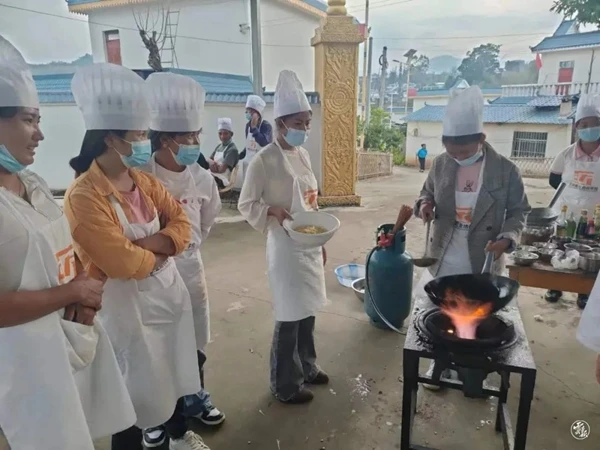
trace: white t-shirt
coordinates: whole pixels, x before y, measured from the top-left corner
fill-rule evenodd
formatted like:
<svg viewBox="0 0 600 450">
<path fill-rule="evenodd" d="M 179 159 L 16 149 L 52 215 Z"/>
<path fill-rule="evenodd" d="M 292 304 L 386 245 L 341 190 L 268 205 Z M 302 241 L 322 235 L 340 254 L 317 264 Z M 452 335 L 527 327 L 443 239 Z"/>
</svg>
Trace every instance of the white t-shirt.
<svg viewBox="0 0 600 450">
<path fill-rule="evenodd" d="M 588 155 L 581 150 L 578 143 L 576 142 L 559 153 L 555 158 L 551 167 L 551 173 L 556 174 L 563 174 L 566 160 L 574 160 L 574 159 L 587 162 L 596 162 L 600 160 L 600 146 L 592 153 Z"/>
</svg>

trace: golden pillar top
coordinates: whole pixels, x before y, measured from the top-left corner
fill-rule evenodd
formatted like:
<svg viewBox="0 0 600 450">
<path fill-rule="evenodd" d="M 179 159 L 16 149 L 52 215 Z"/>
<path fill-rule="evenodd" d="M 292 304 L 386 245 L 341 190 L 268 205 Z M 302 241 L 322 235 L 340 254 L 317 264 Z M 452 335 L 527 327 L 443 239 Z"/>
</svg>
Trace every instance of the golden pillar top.
<svg viewBox="0 0 600 450">
<path fill-rule="evenodd" d="M 344 0 L 328 0 L 328 8 L 327 12 L 328 16 L 347 16 L 346 1 Z"/>
</svg>

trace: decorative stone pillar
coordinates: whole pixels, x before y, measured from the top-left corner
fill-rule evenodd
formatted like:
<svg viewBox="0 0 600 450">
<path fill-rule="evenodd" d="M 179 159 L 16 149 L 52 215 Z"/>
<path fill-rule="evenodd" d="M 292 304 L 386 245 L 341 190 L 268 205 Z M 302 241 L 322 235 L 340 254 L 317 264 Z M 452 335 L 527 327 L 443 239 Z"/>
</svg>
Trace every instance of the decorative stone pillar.
<svg viewBox="0 0 600 450">
<path fill-rule="evenodd" d="M 357 121 L 359 44 L 364 42 L 365 38 L 359 27 L 347 13 L 345 0 L 328 0 L 327 16 L 322 22 L 311 42 L 315 50 L 316 89 L 320 95 L 322 114 L 322 192 L 318 202 L 322 206 L 359 206 L 361 199 L 356 194 L 355 188 L 357 179 Z"/>
</svg>

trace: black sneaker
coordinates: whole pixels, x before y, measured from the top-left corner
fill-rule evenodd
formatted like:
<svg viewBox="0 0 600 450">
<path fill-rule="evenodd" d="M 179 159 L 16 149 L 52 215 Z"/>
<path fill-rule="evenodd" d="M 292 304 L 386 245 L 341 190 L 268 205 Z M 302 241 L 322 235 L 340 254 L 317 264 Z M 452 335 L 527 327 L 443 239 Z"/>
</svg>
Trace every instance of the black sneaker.
<svg viewBox="0 0 600 450">
<path fill-rule="evenodd" d="M 143 430 L 143 445 L 147 448 L 154 448 L 162 446 L 166 439 L 166 435 L 165 428 L 162 426 L 157 427 L 147 428 Z"/>
<path fill-rule="evenodd" d="M 329 377 L 324 371 L 320 370 L 317 374 L 311 381 L 307 381 L 308 384 L 315 385 L 327 385 L 329 382 Z"/>
<path fill-rule="evenodd" d="M 302 389 L 301 391 L 297 392 L 294 396 L 287 400 L 282 400 L 278 398 L 282 403 L 291 404 L 302 404 L 311 402 L 314 398 L 314 394 L 310 390 L 306 389 Z"/>
<path fill-rule="evenodd" d="M 577 299 L 576 303 L 579 308 L 583 310 L 586 306 L 588 301 L 588 295 L 583 294 L 579 294 L 577 297 Z"/>
<path fill-rule="evenodd" d="M 222 424 L 225 420 L 226 417 L 225 414 L 215 407 L 211 405 L 211 407 L 202 413 L 195 416 L 194 417 L 199 420 L 206 425 L 211 426 L 216 426 Z"/>
</svg>

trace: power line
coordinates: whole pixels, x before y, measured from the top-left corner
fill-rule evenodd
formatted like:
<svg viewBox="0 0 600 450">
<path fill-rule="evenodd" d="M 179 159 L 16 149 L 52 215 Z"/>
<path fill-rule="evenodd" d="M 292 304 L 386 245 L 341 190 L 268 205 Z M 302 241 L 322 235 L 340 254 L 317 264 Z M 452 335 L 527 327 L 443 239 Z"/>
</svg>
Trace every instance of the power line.
<svg viewBox="0 0 600 450">
<path fill-rule="evenodd" d="M 116 29 L 133 31 L 138 32 L 137 28 L 128 27 L 111 24 L 96 22 L 89 20 L 84 20 L 43 11 L 38 11 L 26 8 L 0 3 L 0 7 L 46 16 L 68 20 L 84 24 L 91 24 Z M 234 45 L 244 45 L 249 46 L 252 44 L 248 42 L 231 41 L 227 40 L 211 39 L 180 35 L 178 33 L 177 38 L 180 39 L 187 39 L 199 41 L 218 43 L 222 43 Z M 264 43 L 261 45 L 268 47 L 299 48 L 310 48 L 310 45 L 296 45 L 274 44 L 268 44 Z"/>
</svg>

